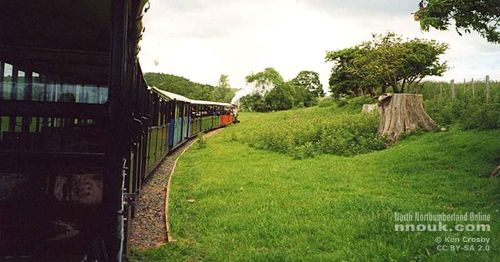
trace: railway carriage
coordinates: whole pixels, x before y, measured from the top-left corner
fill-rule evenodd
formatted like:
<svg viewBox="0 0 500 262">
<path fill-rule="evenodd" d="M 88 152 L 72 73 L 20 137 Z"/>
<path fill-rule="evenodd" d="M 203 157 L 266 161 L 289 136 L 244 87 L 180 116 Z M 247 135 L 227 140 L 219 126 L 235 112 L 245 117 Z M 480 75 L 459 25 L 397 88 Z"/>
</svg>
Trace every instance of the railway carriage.
<svg viewBox="0 0 500 262">
<path fill-rule="evenodd" d="M 127 234 L 134 211 L 135 197 L 148 177 L 167 154 L 197 134 L 226 125 L 230 122 L 233 105 L 204 101 L 196 101 L 146 85 L 137 56 L 140 49 L 139 44 L 143 30 L 142 17 L 147 7 L 147 0 L 0 0 L 0 119 L 0 259 L 23 260 L 90 261 L 122 261 L 127 251 Z"/>
</svg>

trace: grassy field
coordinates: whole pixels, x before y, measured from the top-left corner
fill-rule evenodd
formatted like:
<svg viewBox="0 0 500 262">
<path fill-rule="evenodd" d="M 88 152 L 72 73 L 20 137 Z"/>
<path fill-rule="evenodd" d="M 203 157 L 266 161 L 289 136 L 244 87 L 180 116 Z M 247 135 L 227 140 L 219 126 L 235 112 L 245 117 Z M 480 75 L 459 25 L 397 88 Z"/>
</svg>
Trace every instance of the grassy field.
<svg viewBox="0 0 500 262">
<path fill-rule="evenodd" d="M 390 148 L 349 157 L 325 154 L 298 160 L 289 155 L 249 146 L 247 142 L 239 138 L 248 130 L 266 124 L 273 124 L 272 120 L 294 112 L 264 114 L 248 113 L 241 115 L 242 124 L 224 130 L 219 134 L 208 139 L 205 147 L 192 147 L 180 160 L 172 181 L 170 213 L 173 235 L 176 241 L 155 249 L 133 253 L 132 261 L 337 261 L 418 261 L 422 260 L 439 261 L 500 261 L 500 180 L 486 178 L 500 160 L 500 130 L 480 131 L 452 131 L 411 135 Z M 480 212 L 491 215 L 491 232 L 395 232 L 394 212 L 421 212 L 425 213 Z M 449 236 L 480 236 L 492 238 L 489 251 L 461 252 L 438 252 L 435 238 Z M 332 110 L 332 108 L 315 109 L 302 110 Z"/>
</svg>

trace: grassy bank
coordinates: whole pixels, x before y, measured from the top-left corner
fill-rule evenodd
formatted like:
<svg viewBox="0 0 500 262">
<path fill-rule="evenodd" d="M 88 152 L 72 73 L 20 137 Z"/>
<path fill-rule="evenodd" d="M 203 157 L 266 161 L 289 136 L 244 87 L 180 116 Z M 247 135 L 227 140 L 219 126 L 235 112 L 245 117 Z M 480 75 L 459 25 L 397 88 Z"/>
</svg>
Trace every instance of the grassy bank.
<svg viewBox="0 0 500 262">
<path fill-rule="evenodd" d="M 285 153 L 296 159 L 300 159 L 322 154 L 331 154 L 349 156 L 385 148 L 385 141 L 377 135 L 378 123 L 378 114 L 361 114 L 361 105 L 355 103 L 340 107 L 334 106 L 324 107 L 315 107 L 270 113 L 262 113 L 248 114 L 245 122 L 230 134 L 231 140 L 246 143 L 252 147 L 259 149 L 264 149 L 277 152 Z"/>
<path fill-rule="evenodd" d="M 354 261 L 429 260 L 433 261 L 454 260 L 500 261 L 500 212 L 500 180 L 486 177 L 500 160 L 500 130 L 480 131 L 454 131 L 412 135 L 389 149 L 348 157 L 320 153 L 313 158 L 294 160 L 293 156 L 249 146 L 241 137 L 255 126 L 269 125 L 273 129 L 273 120 L 283 116 L 277 113 L 265 114 L 248 113 L 241 116 L 242 122 L 207 140 L 206 147 L 190 149 L 180 160 L 172 182 L 170 214 L 173 234 L 177 241 L 156 249 L 134 253 L 132 261 L 235 261 L 288 261 L 292 260 L 323 261 L 350 260 Z M 491 232 L 394 232 L 394 212 L 417 212 L 425 213 L 482 212 L 491 215 Z M 435 238 L 449 236 L 476 236 L 491 237 L 490 251 L 460 252 L 437 252 Z"/>
</svg>

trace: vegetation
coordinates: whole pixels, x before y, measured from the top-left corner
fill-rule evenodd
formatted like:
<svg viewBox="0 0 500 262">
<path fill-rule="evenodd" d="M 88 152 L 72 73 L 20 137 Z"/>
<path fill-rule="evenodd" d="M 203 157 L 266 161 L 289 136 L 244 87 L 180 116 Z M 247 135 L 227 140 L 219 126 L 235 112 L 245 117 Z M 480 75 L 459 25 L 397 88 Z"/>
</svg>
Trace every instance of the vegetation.
<svg viewBox="0 0 500 262">
<path fill-rule="evenodd" d="M 247 82 L 255 85 L 255 89 L 253 93 L 241 98 L 240 102 L 242 110 L 262 112 L 286 110 L 292 108 L 309 107 L 317 104 L 318 98 L 324 95 L 318 73 L 311 71 L 303 71 L 298 74 L 297 77 L 289 81 L 284 81 L 283 77 L 273 68 L 266 68 L 264 71 L 252 74 L 246 77 Z"/>
<path fill-rule="evenodd" d="M 486 101 L 486 83 L 475 80 L 474 84 L 469 82 L 464 84 L 460 83 L 455 84 L 455 99 L 451 99 L 451 88 L 450 83 L 444 82 L 424 82 L 420 85 L 413 88 L 407 91 L 414 93 L 421 93 L 424 97 L 424 102 L 426 111 L 440 126 L 456 128 L 464 130 L 473 129 L 493 129 L 500 128 L 500 89 L 500 82 L 491 82 L 490 87 L 489 102 Z"/>
<path fill-rule="evenodd" d="M 144 77 L 149 86 L 155 86 L 160 89 L 182 95 L 192 99 L 214 101 L 225 102 L 230 103 L 236 92 L 236 90 L 230 87 L 227 75 L 221 75 L 218 86 L 216 87 L 210 85 L 195 83 L 186 78 L 169 74 L 159 73 L 145 73 Z"/>
<path fill-rule="evenodd" d="M 319 74 L 313 71 L 301 71 L 295 78 L 291 80 L 294 85 L 303 87 L 310 92 L 316 97 L 323 97 L 325 94 L 323 89 L 323 85 L 321 83 L 319 78 Z"/>
<path fill-rule="evenodd" d="M 272 120 L 287 117 L 295 117 L 295 112 L 271 113 L 241 113 L 242 124 L 225 129 L 222 133 L 207 140 L 207 147 L 200 149 L 193 148 L 181 157 L 172 180 L 170 214 L 173 235 L 176 241 L 155 249 L 134 253 L 132 261 L 162 261 L 166 259 L 176 261 L 369 261 L 500 261 L 500 253 L 496 238 L 500 233 L 499 207 L 500 203 L 500 181 L 485 178 L 498 162 L 500 151 L 500 131 L 454 131 L 419 134 L 404 139 L 390 149 L 349 157 L 344 157 L 325 154 L 314 158 L 295 160 L 284 154 L 253 148 L 241 142 L 242 130 L 249 130 L 255 126 L 273 126 Z M 481 212 L 491 215 L 491 232 L 395 232 L 394 212 L 450 213 Z M 490 252 L 437 252 L 435 237 L 490 237 L 493 241 Z M 295 110 L 307 115 L 317 108 Z M 331 117 L 336 118 L 337 114 L 332 112 Z"/>
<path fill-rule="evenodd" d="M 387 87 L 391 87 L 394 93 L 404 93 L 407 86 L 416 86 L 425 76 L 441 76 L 447 68 L 446 62 L 440 62 L 439 58 L 448 48 L 447 44 L 439 43 L 433 40 L 414 39 L 405 41 L 399 36 L 393 33 L 388 33 L 384 35 L 374 35 L 372 40 L 353 47 L 340 50 L 327 52 L 326 62 L 334 62 L 329 82 L 331 93 L 335 96 L 368 94 L 373 95 L 386 92 Z"/>
<path fill-rule="evenodd" d="M 499 25 L 500 17 L 500 6 L 498 0 L 485 0 L 465 1 L 443 0 L 424 0 L 420 2 L 419 9 L 415 14 L 415 19 L 419 21 L 422 29 L 428 31 L 430 27 L 442 30 L 447 30 L 453 23 L 457 31 L 461 36 L 463 30 L 468 34 L 473 30 L 478 32 L 481 36 L 494 43 L 500 43 L 500 29 Z"/>
<path fill-rule="evenodd" d="M 271 67 L 265 68 L 265 70 L 261 72 L 249 74 L 246 78 L 247 83 L 251 83 L 255 84 L 256 89 L 257 93 L 264 94 L 268 92 L 274 88 L 280 86 L 285 82 L 283 78 L 278 71 Z"/>
<path fill-rule="evenodd" d="M 338 108 L 334 106 L 323 108 L 316 107 L 305 110 L 296 110 L 281 112 L 273 114 L 260 114 L 255 116 L 262 118 L 262 121 L 253 121 L 253 125 L 244 125 L 236 132 L 237 140 L 249 144 L 251 147 L 289 154 L 295 158 L 305 158 L 324 153 L 348 156 L 385 148 L 384 140 L 377 135 L 378 121 L 378 115 L 374 114 L 368 115 L 360 113 L 361 109 L 357 106 L 355 114 L 350 107 Z"/>
<path fill-rule="evenodd" d="M 500 129 L 500 103 L 484 103 L 480 97 L 467 97 L 463 99 L 450 100 L 446 98 L 441 98 L 425 101 L 425 105 L 427 112 L 434 120 L 442 126 L 453 126 L 464 130 L 473 129 Z"/>
</svg>

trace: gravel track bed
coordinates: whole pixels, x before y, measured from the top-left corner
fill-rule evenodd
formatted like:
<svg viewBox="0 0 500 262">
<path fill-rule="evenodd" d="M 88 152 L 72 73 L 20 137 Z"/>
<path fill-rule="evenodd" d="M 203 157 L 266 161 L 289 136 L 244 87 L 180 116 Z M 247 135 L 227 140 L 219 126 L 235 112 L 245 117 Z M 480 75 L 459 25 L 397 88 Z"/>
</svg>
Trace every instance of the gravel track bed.
<svg viewBox="0 0 500 262">
<path fill-rule="evenodd" d="M 153 248 L 167 242 L 167 235 L 165 225 L 165 199 L 167 184 L 176 159 L 183 152 L 184 148 L 195 141 L 194 139 L 187 142 L 183 145 L 175 150 L 172 154 L 168 155 L 154 172 L 148 179 L 138 195 L 136 201 L 136 215 L 132 222 L 132 229 L 129 238 L 129 244 L 132 249 L 144 249 Z"/>
<path fill-rule="evenodd" d="M 165 201 L 168 181 L 176 160 L 184 150 L 188 146 L 196 141 L 196 139 L 192 139 L 175 150 L 172 154 L 168 155 L 154 172 L 148 179 L 136 198 L 136 215 L 132 222 L 132 226 L 129 238 L 129 244 L 132 249 L 140 249 L 140 250 L 157 247 L 167 242 L 167 236 L 165 220 Z M 210 137 L 223 129 L 216 129 L 206 134 L 205 137 Z"/>
</svg>

